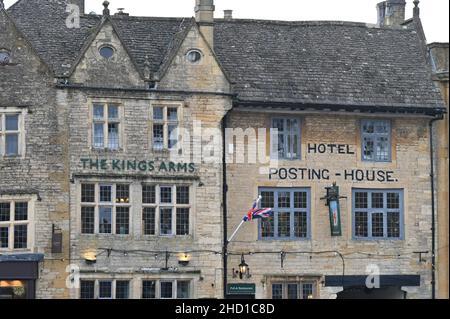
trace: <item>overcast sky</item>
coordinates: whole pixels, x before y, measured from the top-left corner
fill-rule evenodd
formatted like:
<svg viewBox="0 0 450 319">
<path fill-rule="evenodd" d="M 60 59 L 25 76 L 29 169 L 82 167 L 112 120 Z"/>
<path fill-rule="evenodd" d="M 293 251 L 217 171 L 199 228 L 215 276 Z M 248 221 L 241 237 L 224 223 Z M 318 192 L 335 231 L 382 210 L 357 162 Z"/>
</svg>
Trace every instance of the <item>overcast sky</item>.
<svg viewBox="0 0 450 319">
<path fill-rule="evenodd" d="M 216 17 L 222 17 L 224 9 L 233 9 L 235 18 L 271 19 L 282 20 L 334 20 L 376 23 L 376 4 L 382 0 L 215 0 L 216 8 Z M 111 12 L 116 12 L 118 8 L 125 8 L 125 11 L 133 15 L 144 16 L 189 17 L 194 15 L 195 0 L 109 0 Z M 421 0 L 420 6 L 422 19 L 428 42 L 449 42 L 449 0 Z M 103 0 L 86 0 L 86 12 L 94 11 L 98 13 L 102 11 Z M 407 0 L 408 4 L 406 18 L 412 17 L 413 0 Z M 5 0 L 6 7 L 10 5 L 16 0 Z"/>
</svg>

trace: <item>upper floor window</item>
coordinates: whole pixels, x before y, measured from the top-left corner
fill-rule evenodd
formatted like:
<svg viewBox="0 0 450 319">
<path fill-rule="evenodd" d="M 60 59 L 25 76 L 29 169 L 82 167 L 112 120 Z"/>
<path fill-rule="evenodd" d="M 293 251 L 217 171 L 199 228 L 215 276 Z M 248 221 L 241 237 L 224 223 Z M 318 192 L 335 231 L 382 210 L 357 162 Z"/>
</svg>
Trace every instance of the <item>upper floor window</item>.
<svg viewBox="0 0 450 319">
<path fill-rule="evenodd" d="M 191 281 L 187 280 L 144 280 L 142 283 L 142 299 L 186 299 L 191 298 Z"/>
<path fill-rule="evenodd" d="M 173 186 L 163 185 L 143 185 L 142 189 L 143 209 L 142 213 L 143 231 L 143 235 L 154 235 L 158 234 L 162 236 L 185 236 L 190 234 L 190 212 L 191 208 L 190 199 L 190 187 L 182 185 Z"/>
<path fill-rule="evenodd" d="M 22 132 L 20 120 L 22 116 L 18 113 L 0 113 L 0 156 L 16 156 L 20 155 L 21 149 L 21 136 Z"/>
<path fill-rule="evenodd" d="M 361 124 L 361 128 L 362 152 L 362 158 L 364 161 L 383 162 L 387 162 L 391 161 L 391 126 L 390 121 L 380 120 L 363 120 Z"/>
<path fill-rule="evenodd" d="M 107 45 L 102 47 L 99 50 L 100 55 L 104 58 L 107 59 L 111 59 L 113 56 L 115 52 L 115 49 L 114 51 L 113 47 Z"/>
<path fill-rule="evenodd" d="M 114 104 L 104 104 L 94 103 L 93 108 L 93 147 L 96 149 L 101 149 L 118 150 L 120 147 L 120 117 L 119 106 Z"/>
<path fill-rule="evenodd" d="M 312 299 L 316 298 L 317 292 L 317 281 L 293 281 L 291 282 L 284 282 L 272 283 L 272 299 Z"/>
<path fill-rule="evenodd" d="M 95 234 L 93 233 L 107 234 L 128 235 L 130 231 L 130 185 L 126 184 L 118 184 L 114 185 L 108 184 L 81 184 L 81 234 Z"/>
<path fill-rule="evenodd" d="M 29 240 L 29 233 L 30 215 L 28 202 L 22 201 L 0 201 L 0 250 L 30 249 Z"/>
<path fill-rule="evenodd" d="M 403 190 L 373 190 L 355 189 L 353 192 L 353 229 L 354 237 L 358 239 L 401 239 L 403 236 Z"/>
<path fill-rule="evenodd" d="M 293 160 L 300 159 L 301 142 L 300 129 L 300 120 L 295 118 L 273 118 L 271 125 L 271 158 Z"/>
<path fill-rule="evenodd" d="M 260 238 L 265 239 L 285 239 L 289 240 L 304 239 L 310 238 L 310 193 L 308 189 L 287 189 L 283 188 L 277 189 L 263 189 L 260 190 L 260 195 L 262 196 L 261 207 L 274 209 L 274 216 L 260 221 Z"/>
<path fill-rule="evenodd" d="M 152 137 L 153 143 L 153 149 L 156 150 L 173 149 L 177 145 L 179 137 L 179 112 L 178 107 L 170 106 L 154 106 L 153 109 L 153 127 L 152 131 L 153 133 Z"/>
</svg>

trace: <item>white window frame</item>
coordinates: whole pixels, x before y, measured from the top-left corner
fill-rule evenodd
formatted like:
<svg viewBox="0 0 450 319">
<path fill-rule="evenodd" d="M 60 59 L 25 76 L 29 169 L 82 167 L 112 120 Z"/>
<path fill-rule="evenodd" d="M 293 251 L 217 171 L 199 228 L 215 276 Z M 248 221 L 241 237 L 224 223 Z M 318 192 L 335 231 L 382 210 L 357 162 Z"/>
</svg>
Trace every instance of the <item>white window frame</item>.
<svg viewBox="0 0 450 319">
<path fill-rule="evenodd" d="M 143 185 L 151 186 L 155 186 L 155 203 L 152 204 L 142 203 L 141 215 L 142 227 L 141 227 L 143 236 L 147 237 L 150 236 L 157 237 L 155 236 L 164 237 L 186 237 L 192 235 L 192 209 L 193 187 L 191 184 L 175 184 L 171 185 L 165 184 L 160 184 L 144 183 Z M 186 235 L 178 235 L 176 227 L 177 223 L 177 208 L 185 208 L 189 209 L 189 233 Z M 155 208 L 155 235 L 145 235 L 144 228 L 143 215 L 145 207 Z M 163 208 L 172 208 L 172 234 L 161 234 L 161 228 L 160 209 Z M 189 204 L 177 204 L 176 199 L 177 194 L 176 193 L 177 187 L 189 187 Z M 166 188 L 164 187 L 171 188 L 172 195 L 171 203 L 161 203 L 161 188 Z M 141 188 L 141 194 L 142 192 L 142 186 Z"/>
<path fill-rule="evenodd" d="M 0 108 L 0 158 L 10 158 L 25 157 L 25 134 L 26 136 L 24 119 L 25 119 L 26 110 L 17 108 Z M 14 155 L 6 155 L 6 115 L 18 115 L 18 131 L 8 131 L 8 134 L 18 134 L 18 153 Z"/>
<path fill-rule="evenodd" d="M 91 123 L 91 148 L 94 150 L 100 150 L 117 152 L 123 149 L 123 126 L 122 122 L 123 114 L 123 108 L 121 104 L 116 102 L 95 101 L 91 103 L 90 111 Z M 108 128 L 109 124 L 118 124 L 118 148 L 109 148 L 109 135 Z M 97 147 L 95 144 L 95 124 L 103 124 L 103 147 Z M 118 109 L 118 116 L 117 120 L 109 118 L 109 106 L 116 106 Z M 103 119 L 97 119 L 95 116 L 95 106 L 100 106 L 99 105 L 103 106 Z"/>
<path fill-rule="evenodd" d="M 151 149 L 154 151 L 165 151 L 172 150 L 181 149 L 181 140 L 180 131 L 182 114 L 182 104 L 163 104 L 157 103 L 151 105 L 150 110 L 150 133 Z M 163 148 L 157 148 L 155 144 L 154 137 L 154 128 L 155 124 L 163 125 Z M 176 146 L 169 148 L 169 138 L 170 140 L 169 131 L 169 125 L 177 125 L 177 130 L 178 136 Z M 163 120 L 154 120 L 154 108 L 163 108 Z M 177 110 L 177 121 L 173 121 L 169 120 L 168 115 L 168 109 L 170 109 L 173 108 Z"/>
<path fill-rule="evenodd" d="M 318 281 L 315 279 L 311 279 L 306 278 L 302 279 L 284 280 L 279 280 L 275 279 L 270 282 L 270 286 L 269 290 L 270 296 L 273 300 L 273 285 L 282 285 L 282 300 L 288 299 L 288 286 L 293 284 L 297 285 L 297 300 L 303 300 L 303 284 L 312 284 L 313 295 L 313 299 L 317 299 L 319 295 L 318 292 Z"/>
<path fill-rule="evenodd" d="M 10 203 L 10 220 L 5 222 L 0 221 L 0 228 L 8 227 L 8 248 L 0 248 L 0 252 L 24 252 L 33 251 L 34 243 L 34 215 L 35 197 L 0 197 L 0 203 Z M 14 248 L 14 226 L 18 225 L 27 225 L 27 248 Z M 21 221 L 15 221 L 15 204 L 16 202 L 24 203 L 28 203 L 28 209 L 27 220 Z"/>
<path fill-rule="evenodd" d="M 82 235 L 104 235 L 109 236 L 111 235 L 127 237 L 125 236 L 131 236 L 133 232 L 133 226 L 132 222 L 133 218 L 132 213 L 132 206 L 133 202 L 132 197 L 132 184 L 124 182 L 124 183 L 117 182 L 113 183 L 103 182 L 94 182 L 84 181 L 79 183 L 79 193 L 80 198 L 79 213 L 79 233 Z M 118 234 L 116 231 L 116 224 L 117 212 L 116 214 L 117 207 L 128 207 L 129 211 L 129 228 L 128 234 Z M 82 207 L 94 207 L 94 234 L 82 233 L 82 218 L 81 214 L 82 210 Z M 111 218 L 112 216 L 111 227 L 111 233 L 100 233 L 99 217 L 100 215 L 100 207 L 111 207 L 112 209 Z M 128 185 L 130 198 L 128 203 L 116 203 L 116 189 L 117 185 Z M 82 185 L 85 184 L 95 185 L 95 201 L 91 203 L 87 202 L 82 202 Z M 111 186 L 111 202 L 100 202 L 100 186 Z"/>
</svg>

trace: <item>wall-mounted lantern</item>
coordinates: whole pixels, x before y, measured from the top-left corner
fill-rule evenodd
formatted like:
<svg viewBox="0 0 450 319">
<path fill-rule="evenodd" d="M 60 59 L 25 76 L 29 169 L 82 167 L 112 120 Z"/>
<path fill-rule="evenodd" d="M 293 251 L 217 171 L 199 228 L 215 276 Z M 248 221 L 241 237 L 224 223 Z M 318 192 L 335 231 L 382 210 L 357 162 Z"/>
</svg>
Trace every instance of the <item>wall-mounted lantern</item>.
<svg viewBox="0 0 450 319">
<path fill-rule="evenodd" d="M 95 253 L 93 252 L 89 252 L 84 254 L 84 259 L 86 263 L 86 264 L 91 265 L 96 263 L 97 259 L 97 257 Z"/>
<path fill-rule="evenodd" d="M 239 270 L 235 270 L 233 267 L 233 278 L 236 278 L 238 275 L 240 279 L 247 278 L 251 278 L 250 269 L 248 265 L 245 261 L 244 255 L 242 254 L 241 258 L 241 262 L 239 265 Z"/>
<path fill-rule="evenodd" d="M 183 266 L 187 266 L 189 264 L 190 260 L 190 258 L 188 254 L 182 254 L 179 256 L 178 263 Z"/>
</svg>

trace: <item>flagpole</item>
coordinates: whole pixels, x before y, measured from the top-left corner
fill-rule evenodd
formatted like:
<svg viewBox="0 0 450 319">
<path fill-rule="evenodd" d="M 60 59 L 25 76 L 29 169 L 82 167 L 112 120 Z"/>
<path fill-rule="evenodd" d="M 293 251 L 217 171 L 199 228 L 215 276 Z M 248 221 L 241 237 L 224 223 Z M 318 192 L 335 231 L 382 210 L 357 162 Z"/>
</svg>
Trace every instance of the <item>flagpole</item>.
<svg viewBox="0 0 450 319">
<path fill-rule="evenodd" d="M 234 232 L 231 236 L 228 241 L 228 243 L 231 242 L 236 235 L 239 230 L 245 222 L 243 219 L 241 222 Z"/>
</svg>

